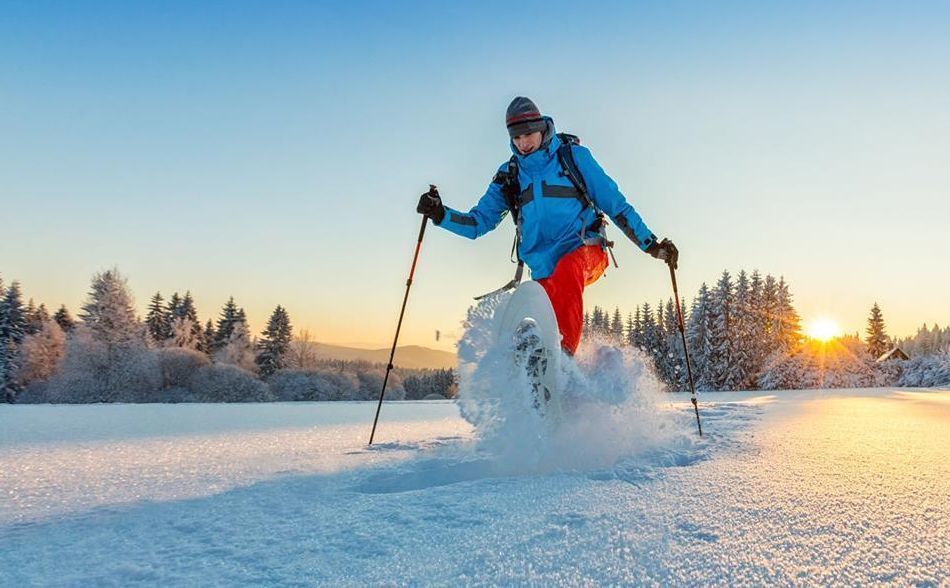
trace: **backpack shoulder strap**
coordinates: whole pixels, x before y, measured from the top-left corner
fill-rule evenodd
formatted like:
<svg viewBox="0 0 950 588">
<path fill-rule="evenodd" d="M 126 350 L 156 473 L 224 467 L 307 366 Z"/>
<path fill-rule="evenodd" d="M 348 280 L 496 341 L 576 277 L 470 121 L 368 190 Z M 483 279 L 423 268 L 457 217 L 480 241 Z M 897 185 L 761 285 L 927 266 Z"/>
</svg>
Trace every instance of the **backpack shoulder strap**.
<svg viewBox="0 0 950 588">
<path fill-rule="evenodd" d="M 573 145 L 579 145 L 580 141 L 577 136 L 565 133 L 560 133 L 556 136 L 561 140 L 561 144 L 557 151 L 557 155 L 562 168 L 563 172 L 568 178 L 580 194 L 580 199 L 583 206 L 589 206 L 598 210 L 591 199 L 589 195 L 583 175 L 580 171 L 576 164 L 573 153 Z"/>
<path fill-rule="evenodd" d="M 513 221 L 517 224 L 519 217 L 520 209 L 519 196 L 521 192 L 519 178 L 519 172 L 517 158 L 513 155 L 508 162 L 506 171 L 500 171 L 496 173 L 492 181 L 500 186 L 503 195 L 507 206 L 512 215 Z"/>
</svg>

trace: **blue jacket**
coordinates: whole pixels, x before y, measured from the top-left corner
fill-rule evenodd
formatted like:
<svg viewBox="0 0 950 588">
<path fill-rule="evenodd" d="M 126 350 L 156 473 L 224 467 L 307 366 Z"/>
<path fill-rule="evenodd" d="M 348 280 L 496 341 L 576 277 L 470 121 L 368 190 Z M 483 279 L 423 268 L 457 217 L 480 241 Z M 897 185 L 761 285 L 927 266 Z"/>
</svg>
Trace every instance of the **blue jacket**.
<svg viewBox="0 0 950 588">
<path fill-rule="evenodd" d="M 586 237 L 596 236 L 594 232 L 588 230 L 596 221 L 596 211 L 582 204 L 576 189 L 564 175 L 556 154 L 561 142 L 555 133 L 552 119 L 546 117 L 548 128 L 541 149 L 523 157 L 511 143 L 511 148 L 518 160 L 522 233 L 519 254 L 529 268 L 535 280 L 549 276 L 562 256 L 582 246 L 582 228 Z M 616 184 L 604 171 L 584 146 L 572 145 L 575 163 L 584 178 L 590 198 L 642 251 L 655 242 L 656 238 L 633 207 L 628 203 Z M 475 239 L 496 228 L 508 210 L 500 184 L 493 182 L 475 206 L 465 213 L 446 206 L 446 214 L 439 226 L 459 235 Z M 498 170 L 506 172 L 509 166 L 507 160 Z"/>
</svg>

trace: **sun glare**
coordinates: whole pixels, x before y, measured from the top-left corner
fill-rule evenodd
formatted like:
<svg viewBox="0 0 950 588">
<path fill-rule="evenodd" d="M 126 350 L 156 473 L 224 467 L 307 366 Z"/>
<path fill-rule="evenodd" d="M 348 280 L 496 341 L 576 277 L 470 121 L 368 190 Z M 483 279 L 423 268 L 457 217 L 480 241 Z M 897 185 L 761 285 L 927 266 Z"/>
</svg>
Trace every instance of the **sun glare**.
<svg viewBox="0 0 950 588">
<path fill-rule="evenodd" d="M 821 317 L 810 322 L 806 330 L 806 334 L 811 338 L 819 341 L 826 342 L 841 335 L 842 331 L 836 322 L 832 319 Z"/>
</svg>

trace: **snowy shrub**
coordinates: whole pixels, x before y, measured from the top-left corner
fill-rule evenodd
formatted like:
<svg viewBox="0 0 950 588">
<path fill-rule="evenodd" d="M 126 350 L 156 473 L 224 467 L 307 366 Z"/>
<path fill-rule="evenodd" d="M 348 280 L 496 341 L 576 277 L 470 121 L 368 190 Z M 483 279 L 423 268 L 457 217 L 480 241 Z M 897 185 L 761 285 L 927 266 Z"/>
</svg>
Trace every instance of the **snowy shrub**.
<svg viewBox="0 0 950 588">
<path fill-rule="evenodd" d="M 772 354 L 768 357 L 758 379 L 758 386 L 764 390 L 792 389 L 841 388 L 852 388 L 881 386 L 885 384 L 887 373 L 866 354 L 860 341 L 852 337 L 846 337 L 826 343 L 811 342 L 790 353 L 779 351 Z"/>
<path fill-rule="evenodd" d="M 356 373 L 359 383 L 358 397 L 353 400 L 369 400 L 378 399 L 383 383 L 385 375 L 385 369 L 374 369 L 372 370 L 360 371 Z M 405 399 L 406 394 L 400 379 L 396 373 L 391 373 L 387 382 L 385 398 L 389 400 L 401 400 Z"/>
<path fill-rule="evenodd" d="M 47 380 L 57 371 L 65 355 L 66 345 L 66 338 L 64 332 L 53 320 L 48 320 L 43 323 L 39 332 L 26 336 L 20 347 L 20 359 L 18 368 L 15 378 L 22 385 L 28 385 L 32 383 Z"/>
<path fill-rule="evenodd" d="M 187 317 L 176 317 L 172 319 L 170 327 L 170 337 L 163 343 L 167 347 L 175 347 L 193 350 L 198 349 L 200 342 L 201 330 L 196 328 L 197 323 Z"/>
<path fill-rule="evenodd" d="M 195 402 L 194 394 L 189 389 L 177 386 L 162 390 L 160 402 L 167 403 L 180 403 Z"/>
<path fill-rule="evenodd" d="M 306 401 L 349 400 L 356 399 L 359 391 L 359 379 L 352 373 L 326 369 L 315 370 L 280 370 L 270 378 L 269 383 L 272 392 L 277 399 L 283 401 Z"/>
<path fill-rule="evenodd" d="M 903 362 L 898 360 L 887 360 L 877 364 L 877 369 L 880 375 L 881 385 L 886 386 L 899 386 L 903 370 Z"/>
<path fill-rule="evenodd" d="M 226 345 L 213 355 L 216 363 L 233 365 L 251 373 L 256 372 L 257 368 L 255 361 L 256 356 L 246 323 L 242 321 L 236 321 L 233 326 Z"/>
<path fill-rule="evenodd" d="M 186 388 L 190 380 L 200 368 L 208 366 L 210 362 L 209 358 L 204 353 L 191 349 L 170 347 L 155 351 L 157 356 L 162 376 L 162 389 L 177 387 Z"/>
<path fill-rule="evenodd" d="M 899 386 L 922 387 L 950 386 L 950 349 L 946 349 L 941 353 L 917 356 L 903 363 L 901 375 L 899 381 Z"/>
<path fill-rule="evenodd" d="M 140 343 L 132 341 L 114 344 L 105 343 L 95 338 L 93 330 L 80 325 L 67 343 L 66 352 L 61 371 L 50 380 L 47 394 L 50 401 L 59 403 L 135 402 L 161 388 L 162 378 L 157 356 Z"/>
<path fill-rule="evenodd" d="M 789 355 L 783 352 L 775 352 L 767 358 L 758 379 L 758 387 L 763 390 L 790 390 L 816 387 L 817 382 L 813 381 L 806 382 L 805 378 L 811 373 L 810 366 L 801 354 Z"/>
<path fill-rule="evenodd" d="M 18 392 L 15 398 L 15 402 L 19 404 L 42 404 L 52 402 L 49 397 L 48 392 L 49 387 L 47 382 L 41 381 L 37 381 L 26 386 Z"/>
<path fill-rule="evenodd" d="M 260 402 L 273 400 L 271 394 L 266 384 L 256 379 L 253 374 L 234 365 L 216 364 L 200 368 L 189 381 L 188 387 L 197 402 Z"/>
<path fill-rule="evenodd" d="M 410 400 L 425 399 L 434 395 L 443 398 L 450 398 L 455 396 L 457 392 L 454 370 L 444 370 L 427 370 L 423 373 L 406 376 L 403 380 L 403 387 L 405 391 L 405 398 Z"/>
</svg>

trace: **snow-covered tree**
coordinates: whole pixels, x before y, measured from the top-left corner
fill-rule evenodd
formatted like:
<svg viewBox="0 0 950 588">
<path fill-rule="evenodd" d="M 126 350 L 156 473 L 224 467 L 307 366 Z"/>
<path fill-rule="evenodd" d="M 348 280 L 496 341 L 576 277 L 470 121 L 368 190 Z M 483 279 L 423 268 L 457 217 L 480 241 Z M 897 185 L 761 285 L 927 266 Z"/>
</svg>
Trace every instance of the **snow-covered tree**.
<svg viewBox="0 0 950 588">
<path fill-rule="evenodd" d="M 602 310 L 599 306 L 595 306 L 590 318 L 590 328 L 591 334 L 598 336 L 602 336 L 608 333 L 609 329 L 609 319 L 606 312 Z"/>
<path fill-rule="evenodd" d="M 803 338 L 801 331 L 800 319 L 792 304 L 792 297 L 788 285 L 782 276 L 779 281 L 777 288 L 777 296 L 776 307 L 778 320 L 775 329 L 775 337 L 778 347 L 787 351 L 796 349 L 801 345 Z"/>
<path fill-rule="evenodd" d="M 623 322 L 621 312 L 619 307 L 615 307 L 615 310 L 612 316 L 610 323 L 609 331 L 612 339 L 618 345 L 622 343 L 623 339 Z"/>
<path fill-rule="evenodd" d="M 187 291 L 181 301 L 177 316 L 188 321 L 191 331 L 189 340 L 193 342 L 189 348 L 193 349 L 197 347 L 197 342 L 201 341 L 203 335 L 203 331 L 197 313 L 193 298 L 189 291 Z"/>
<path fill-rule="evenodd" d="M 864 341 L 867 343 L 867 352 L 873 358 L 877 358 L 888 351 L 888 339 L 885 330 L 885 326 L 882 313 L 876 301 L 871 309 L 868 321 L 868 326 L 866 330 L 867 336 Z"/>
<path fill-rule="evenodd" d="M 49 381 L 48 394 L 53 402 L 95 402 L 136 401 L 160 388 L 161 376 L 156 356 L 145 348 L 145 328 L 135 315 L 132 297 L 126 279 L 115 269 L 94 275 L 88 297 L 82 308 L 80 316 L 81 322 L 67 341 L 66 354 L 61 370 Z"/>
<path fill-rule="evenodd" d="M 662 363 L 662 371 L 666 376 L 667 383 L 673 391 L 682 390 L 686 384 L 685 357 L 678 325 L 678 316 L 676 312 L 674 300 L 670 297 L 666 303 L 663 315 L 664 319 L 665 353 Z"/>
<path fill-rule="evenodd" d="M 22 298 L 19 283 L 15 281 L 3 291 L 0 284 L 0 326 L 0 399 L 12 403 L 18 389 L 16 382 L 15 375 L 18 369 L 19 347 L 26 333 L 26 315 L 22 302 Z"/>
<path fill-rule="evenodd" d="M 66 338 L 64 332 L 54 320 L 47 319 L 38 331 L 25 337 L 20 347 L 20 364 L 16 375 L 16 379 L 20 385 L 25 386 L 35 382 L 44 381 L 50 378 L 58 369 L 65 355 Z"/>
<path fill-rule="evenodd" d="M 70 313 L 65 305 L 62 305 L 54 314 L 52 318 L 60 327 L 67 334 L 72 331 L 76 324 Z"/>
<path fill-rule="evenodd" d="M 286 358 L 292 338 L 292 328 L 288 314 L 282 306 L 278 305 L 273 312 L 258 344 L 258 353 L 256 359 L 256 363 L 260 376 L 265 379 L 286 366 Z"/>
<path fill-rule="evenodd" d="M 80 318 L 85 327 L 89 329 L 94 339 L 109 346 L 141 341 L 143 331 L 135 314 L 133 299 L 126 280 L 116 268 L 94 275 L 87 300 L 82 307 Z"/>
<path fill-rule="evenodd" d="M 762 288 L 762 294 L 757 314 L 759 318 L 758 331 L 760 332 L 762 349 L 764 354 L 768 355 L 778 348 L 777 339 L 775 335 L 776 331 L 776 322 L 778 319 L 778 284 L 772 275 L 766 275 Z"/>
<path fill-rule="evenodd" d="M 166 341 L 166 346 L 193 350 L 197 350 L 202 341 L 200 331 L 196 334 L 194 322 L 186 316 L 180 316 L 172 319 L 170 327 L 170 336 Z"/>
<path fill-rule="evenodd" d="M 709 331 L 712 321 L 712 300 L 708 285 L 704 281 L 700 287 L 698 295 L 693 301 L 689 315 L 689 320 L 687 330 L 687 337 L 694 376 L 695 384 L 699 389 L 706 390 L 711 388 L 707 382 L 707 355 L 711 348 L 711 342 L 709 338 Z"/>
<path fill-rule="evenodd" d="M 254 372 L 256 368 L 254 349 L 247 323 L 243 320 L 236 320 L 230 324 L 231 335 L 226 345 L 215 354 L 215 362 L 234 365 L 250 373 Z"/>
<path fill-rule="evenodd" d="M 644 303 L 641 308 L 641 334 L 640 348 L 652 356 L 657 344 L 659 337 L 659 332 L 657 328 L 654 312 L 652 306 L 648 303 Z"/>
<path fill-rule="evenodd" d="M 638 304 L 633 315 L 632 325 L 627 334 L 627 344 L 633 347 L 642 348 L 643 346 L 643 321 L 641 307 Z"/>
<path fill-rule="evenodd" d="M 753 318 L 751 300 L 751 288 L 748 276 L 745 271 L 741 270 L 736 280 L 734 296 L 733 320 L 730 326 L 732 345 L 732 352 L 729 381 L 731 389 L 753 389 L 757 368 L 754 364 L 754 343 Z"/>
<path fill-rule="evenodd" d="M 43 327 L 44 322 L 51 319 L 45 305 L 41 303 L 39 306 L 36 306 L 32 298 L 30 298 L 24 312 L 25 321 L 24 326 L 24 335 L 29 335 L 38 333 Z"/>
<path fill-rule="evenodd" d="M 631 345 L 631 338 L 636 329 L 636 326 L 634 320 L 634 316 L 632 313 L 628 313 L 624 328 L 624 334 L 623 341 L 624 345 Z"/>
<path fill-rule="evenodd" d="M 732 280 L 728 271 L 724 271 L 721 276 L 713 293 L 712 320 L 708 333 L 710 348 L 706 358 L 708 382 L 714 390 L 732 390 L 736 386 L 731 371 L 733 360 L 733 345 L 731 323 L 734 303 L 733 298 L 734 294 Z"/>
</svg>

